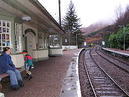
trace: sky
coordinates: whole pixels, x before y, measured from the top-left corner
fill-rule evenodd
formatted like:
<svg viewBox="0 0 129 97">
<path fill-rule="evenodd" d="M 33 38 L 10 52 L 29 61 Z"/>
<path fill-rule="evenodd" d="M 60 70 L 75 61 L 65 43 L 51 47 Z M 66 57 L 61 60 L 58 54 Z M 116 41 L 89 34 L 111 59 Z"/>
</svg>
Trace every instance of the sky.
<svg viewBox="0 0 129 97">
<path fill-rule="evenodd" d="M 123 11 L 125 9 L 128 4 L 129 6 L 129 0 L 60 0 L 61 2 L 61 18 L 63 19 L 65 16 L 68 10 L 70 1 L 72 1 L 74 4 L 76 13 L 78 17 L 79 19 L 80 17 L 80 25 L 81 23 L 83 27 L 86 27 L 92 24 L 99 22 L 106 22 L 110 23 L 114 22 L 114 21 L 116 18 L 116 10 L 117 12 L 119 7 L 120 9 L 120 6 Z M 40 4 L 41 2 L 42 4 L 47 10 L 54 18 L 58 23 L 59 18 L 58 11 L 58 0 L 39 0 Z"/>
</svg>

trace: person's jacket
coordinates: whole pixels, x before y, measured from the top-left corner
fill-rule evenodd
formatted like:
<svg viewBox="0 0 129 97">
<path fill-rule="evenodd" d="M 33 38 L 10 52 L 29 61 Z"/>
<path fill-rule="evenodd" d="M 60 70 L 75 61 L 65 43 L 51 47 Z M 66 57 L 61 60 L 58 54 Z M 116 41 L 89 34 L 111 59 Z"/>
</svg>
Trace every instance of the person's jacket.
<svg viewBox="0 0 129 97">
<path fill-rule="evenodd" d="M 25 59 L 25 65 L 29 66 L 33 66 L 32 57 L 28 54 L 26 54 L 25 57 L 24 61 Z"/>
<path fill-rule="evenodd" d="M 11 56 L 5 53 L 3 53 L 0 57 L 0 73 L 4 73 L 8 71 L 9 70 L 13 70 L 14 72 L 16 68 L 15 67 L 15 66 L 12 61 Z"/>
</svg>

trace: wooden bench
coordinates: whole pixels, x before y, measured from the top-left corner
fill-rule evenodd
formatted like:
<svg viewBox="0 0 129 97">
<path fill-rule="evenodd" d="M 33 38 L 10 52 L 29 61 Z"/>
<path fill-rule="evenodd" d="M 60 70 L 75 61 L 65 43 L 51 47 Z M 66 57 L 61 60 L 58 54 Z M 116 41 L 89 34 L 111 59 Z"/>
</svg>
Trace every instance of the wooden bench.
<svg viewBox="0 0 129 97">
<path fill-rule="evenodd" d="M 2 86 L 1 82 L 3 78 L 5 78 L 9 76 L 7 73 L 2 73 L 4 74 L 0 74 L 0 93 L 2 90 Z"/>
<path fill-rule="evenodd" d="M 5 73 L 1 74 L 0 75 L 0 93 L 2 90 L 2 84 L 1 83 L 2 79 L 7 78 L 5 77 L 9 77 L 9 74 Z M 23 72 L 25 70 L 22 68 L 16 68 L 21 72 Z"/>
<path fill-rule="evenodd" d="M 0 74 L 0 79 L 2 79 L 8 76 L 10 76 L 6 73 L 2 73 L 4 74 Z"/>
</svg>

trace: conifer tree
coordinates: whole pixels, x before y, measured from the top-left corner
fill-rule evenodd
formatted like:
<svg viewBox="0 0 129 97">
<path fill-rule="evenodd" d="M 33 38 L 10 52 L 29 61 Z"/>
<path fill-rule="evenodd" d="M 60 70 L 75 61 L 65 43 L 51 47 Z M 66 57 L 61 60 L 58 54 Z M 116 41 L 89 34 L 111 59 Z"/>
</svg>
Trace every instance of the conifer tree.
<svg viewBox="0 0 129 97">
<path fill-rule="evenodd" d="M 78 42 L 79 44 L 78 40 L 80 39 L 77 39 L 77 34 L 80 34 L 81 32 L 80 30 L 80 33 L 78 33 L 81 26 L 79 23 L 79 19 L 80 20 L 76 14 L 74 5 L 72 1 L 70 1 L 68 12 L 67 12 L 65 17 L 64 18 L 62 22 L 62 26 L 66 33 L 63 37 L 63 41 L 64 39 L 63 44 L 66 45 L 77 45 Z M 65 42 L 65 39 L 67 39 L 67 42 Z"/>
<path fill-rule="evenodd" d="M 63 24 L 62 25 L 65 31 L 68 32 L 74 32 L 79 29 L 81 25 L 79 23 L 79 19 L 76 14 L 74 4 L 73 5 L 72 1 L 70 1 L 68 13 L 67 11 L 65 18 L 63 20 Z"/>
</svg>

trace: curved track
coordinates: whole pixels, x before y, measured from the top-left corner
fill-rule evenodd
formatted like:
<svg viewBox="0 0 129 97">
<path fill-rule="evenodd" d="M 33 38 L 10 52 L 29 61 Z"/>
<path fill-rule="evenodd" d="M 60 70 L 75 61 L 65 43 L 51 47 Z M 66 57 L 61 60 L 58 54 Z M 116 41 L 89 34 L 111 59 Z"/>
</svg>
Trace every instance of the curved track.
<svg viewBox="0 0 129 97">
<path fill-rule="evenodd" d="M 118 61 L 129 66 L 129 62 L 128 64 L 127 59 L 126 61 L 118 57 L 114 56 L 109 53 L 107 53 L 100 49 L 99 51 L 105 55 L 109 57 L 113 58 L 113 59 Z"/>
<path fill-rule="evenodd" d="M 123 70 L 125 72 L 129 73 L 129 67 L 128 63 L 125 62 L 117 58 L 110 56 L 106 54 L 102 53 L 102 51 L 96 49 L 95 52 L 104 59 L 111 63 L 112 64 Z"/>
<path fill-rule="evenodd" d="M 90 85 L 92 89 L 92 91 L 94 95 L 94 97 L 129 97 L 128 93 L 127 93 L 112 79 L 113 78 L 109 76 L 111 75 L 107 75 L 109 74 L 105 72 L 107 71 L 103 71 L 105 70 L 101 68 L 94 59 L 93 56 L 97 54 L 91 54 L 91 52 L 92 51 L 88 50 L 86 52 L 84 51 L 80 54 L 83 54 L 83 61 L 82 63 L 84 67 L 85 73 L 86 74 L 89 81 Z"/>
</svg>

